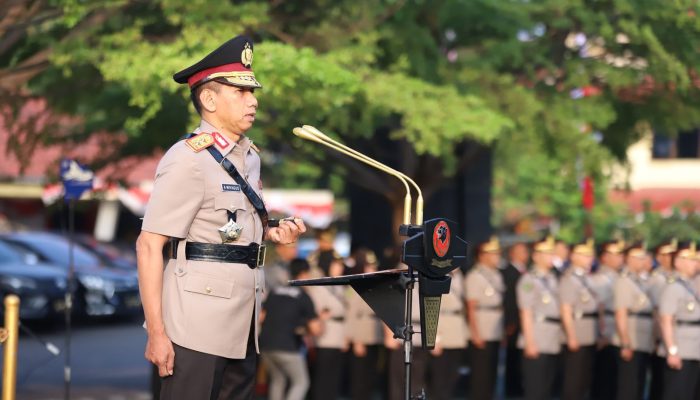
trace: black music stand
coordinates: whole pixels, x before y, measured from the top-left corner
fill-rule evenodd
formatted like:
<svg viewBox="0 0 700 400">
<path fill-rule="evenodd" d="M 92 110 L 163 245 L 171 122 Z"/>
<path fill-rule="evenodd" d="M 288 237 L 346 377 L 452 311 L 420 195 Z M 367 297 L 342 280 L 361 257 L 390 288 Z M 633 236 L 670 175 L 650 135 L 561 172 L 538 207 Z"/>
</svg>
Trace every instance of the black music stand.
<svg viewBox="0 0 700 400">
<path fill-rule="evenodd" d="M 435 345 L 441 300 L 441 295 L 449 293 L 451 278 L 448 274 L 453 270 L 465 266 L 468 243 L 452 233 L 459 231 L 456 222 L 440 218 L 427 221 L 422 225 L 401 225 L 400 234 L 408 238 L 403 243 L 401 261 L 407 265 L 408 269 L 396 269 L 370 273 L 313 279 L 289 281 L 291 286 L 350 285 L 377 315 L 392 331 L 395 338 L 404 340 L 405 386 L 405 400 L 426 398 L 423 394 L 412 398 L 410 389 L 413 327 L 412 322 L 412 292 L 416 281 L 419 281 L 420 329 L 422 347 L 432 349 Z"/>
</svg>

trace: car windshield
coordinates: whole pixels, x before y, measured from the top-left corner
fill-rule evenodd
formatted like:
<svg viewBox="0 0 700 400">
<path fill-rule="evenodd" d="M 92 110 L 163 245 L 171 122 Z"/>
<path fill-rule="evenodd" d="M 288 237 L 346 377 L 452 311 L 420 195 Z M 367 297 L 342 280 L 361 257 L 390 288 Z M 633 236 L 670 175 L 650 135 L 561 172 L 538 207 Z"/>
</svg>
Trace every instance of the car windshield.
<svg viewBox="0 0 700 400">
<path fill-rule="evenodd" d="M 22 253 L 15 248 L 10 245 L 0 241 L 0 263 L 24 263 L 25 259 L 25 254 Z"/>
<path fill-rule="evenodd" d="M 49 239 L 41 237 L 37 237 L 26 241 L 22 240 L 22 244 L 30 248 L 38 253 L 44 258 L 59 265 L 68 266 L 69 262 L 69 242 L 61 239 Z M 74 262 L 75 266 L 95 267 L 101 265 L 99 258 L 85 250 L 78 245 L 73 246 Z"/>
</svg>

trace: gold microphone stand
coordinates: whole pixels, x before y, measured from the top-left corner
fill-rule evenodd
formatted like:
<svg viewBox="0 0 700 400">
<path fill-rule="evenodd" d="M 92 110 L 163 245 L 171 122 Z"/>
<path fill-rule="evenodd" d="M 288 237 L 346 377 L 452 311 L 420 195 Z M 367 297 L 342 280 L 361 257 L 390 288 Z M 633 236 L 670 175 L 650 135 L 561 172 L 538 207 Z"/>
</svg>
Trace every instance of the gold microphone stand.
<svg viewBox="0 0 700 400">
<path fill-rule="evenodd" d="M 331 143 L 346 151 L 342 152 L 346 154 L 349 152 L 353 154 L 352 158 L 360 159 L 369 164 L 400 179 L 403 178 L 402 182 L 407 181 L 413 186 L 417 193 L 415 221 L 415 225 L 421 225 L 423 222 L 423 214 L 424 202 L 421 189 L 412 179 L 404 174 L 376 161 L 361 153 L 329 137 L 314 127 L 309 125 L 303 125 L 303 129 L 311 133 L 327 143 Z M 404 213 L 406 213 L 406 208 L 410 214 L 411 204 L 409 203 L 408 205 L 404 204 Z M 410 224 L 410 220 L 408 221 L 404 221 L 404 224 Z"/>
<path fill-rule="evenodd" d="M 2 388 L 2 400 L 14 400 L 16 395 L 17 356 L 18 344 L 19 314 L 20 298 L 15 295 L 7 295 L 4 300 L 5 314 L 4 323 L 4 327 L 0 329 L 0 341 L 4 346 L 3 365 Z"/>
<path fill-rule="evenodd" d="M 416 220 L 416 225 L 422 224 L 422 213 L 423 201 L 422 194 L 418 186 L 409 177 L 369 157 L 330 138 L 312 126 L 305 125 L 301 128 L 294 128 L 293 133 L 298 137 L 318 143 L 349 156 L 395 177 L 402 182 L 406 190 L 406 195 L 404 205 L 404 226 L 410 226 L 412 205 L 409 187 L 407 181 L 411 182 L 418 192 Z M 412 321 L 412 294 L 416 279 L 412 266 L 408 263 L 408 274 L 405 280 L 404 326 L 401 333 L 393 336 L 398 339 L 403 339 L 404 347 L 405 385 L 404 390 L 405 400 L 412 399 L 410 390 L 412 355 L 412 337 L 414 333 Z M 416 398 L 425 399 L 424 395 L 420 395 Z"/>
</svg>

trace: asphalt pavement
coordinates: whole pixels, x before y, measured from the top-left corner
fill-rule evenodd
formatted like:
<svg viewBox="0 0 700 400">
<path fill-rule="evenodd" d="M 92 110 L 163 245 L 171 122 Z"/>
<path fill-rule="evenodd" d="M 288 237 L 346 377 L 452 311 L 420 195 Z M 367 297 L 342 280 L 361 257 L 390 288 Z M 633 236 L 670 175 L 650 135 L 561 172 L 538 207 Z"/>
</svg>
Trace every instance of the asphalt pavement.
<svg viewBox="0 0 700 400">
<path fill-rule="evenodd" d="M 125 320 L 121 319 L 78 323 L 73 330 L 71 345 L 72 382 L 71 387 L 71 400 L 146 400 L 151 398 L 149 390 L 150 368 L 143 356 L 146 338 L 145 333 L 138 320 Z M 36 333 L 41 340 L 52 343 L 62 351 L 57 357 L 46 350 L 44 345 L 26 333 L 21 334 L 19 343 L 17 385 L 17 398 L 29 400 L 54 400 L 64 399 L 65 328 L 58 322 L 51 326 L 41 325 L 29 325 Z"/>
</svg>

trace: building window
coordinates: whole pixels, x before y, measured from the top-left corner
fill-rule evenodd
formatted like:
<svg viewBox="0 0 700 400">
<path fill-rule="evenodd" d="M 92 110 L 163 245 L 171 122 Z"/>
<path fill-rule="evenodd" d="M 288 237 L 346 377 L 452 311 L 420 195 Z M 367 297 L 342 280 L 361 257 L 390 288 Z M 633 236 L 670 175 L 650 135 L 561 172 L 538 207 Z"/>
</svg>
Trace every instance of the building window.
<svg viewBox="0 0 700 400">
<path fill-rule="evenodd" d="M 700 129 L 696 129 L 691 131 L 681 132 L 676 136 L 671 137 L 661 132 L 655 132 L 653 139 L 652 152 L 654 159 L 695 159 L 700 158 Z"/>
</svg>

